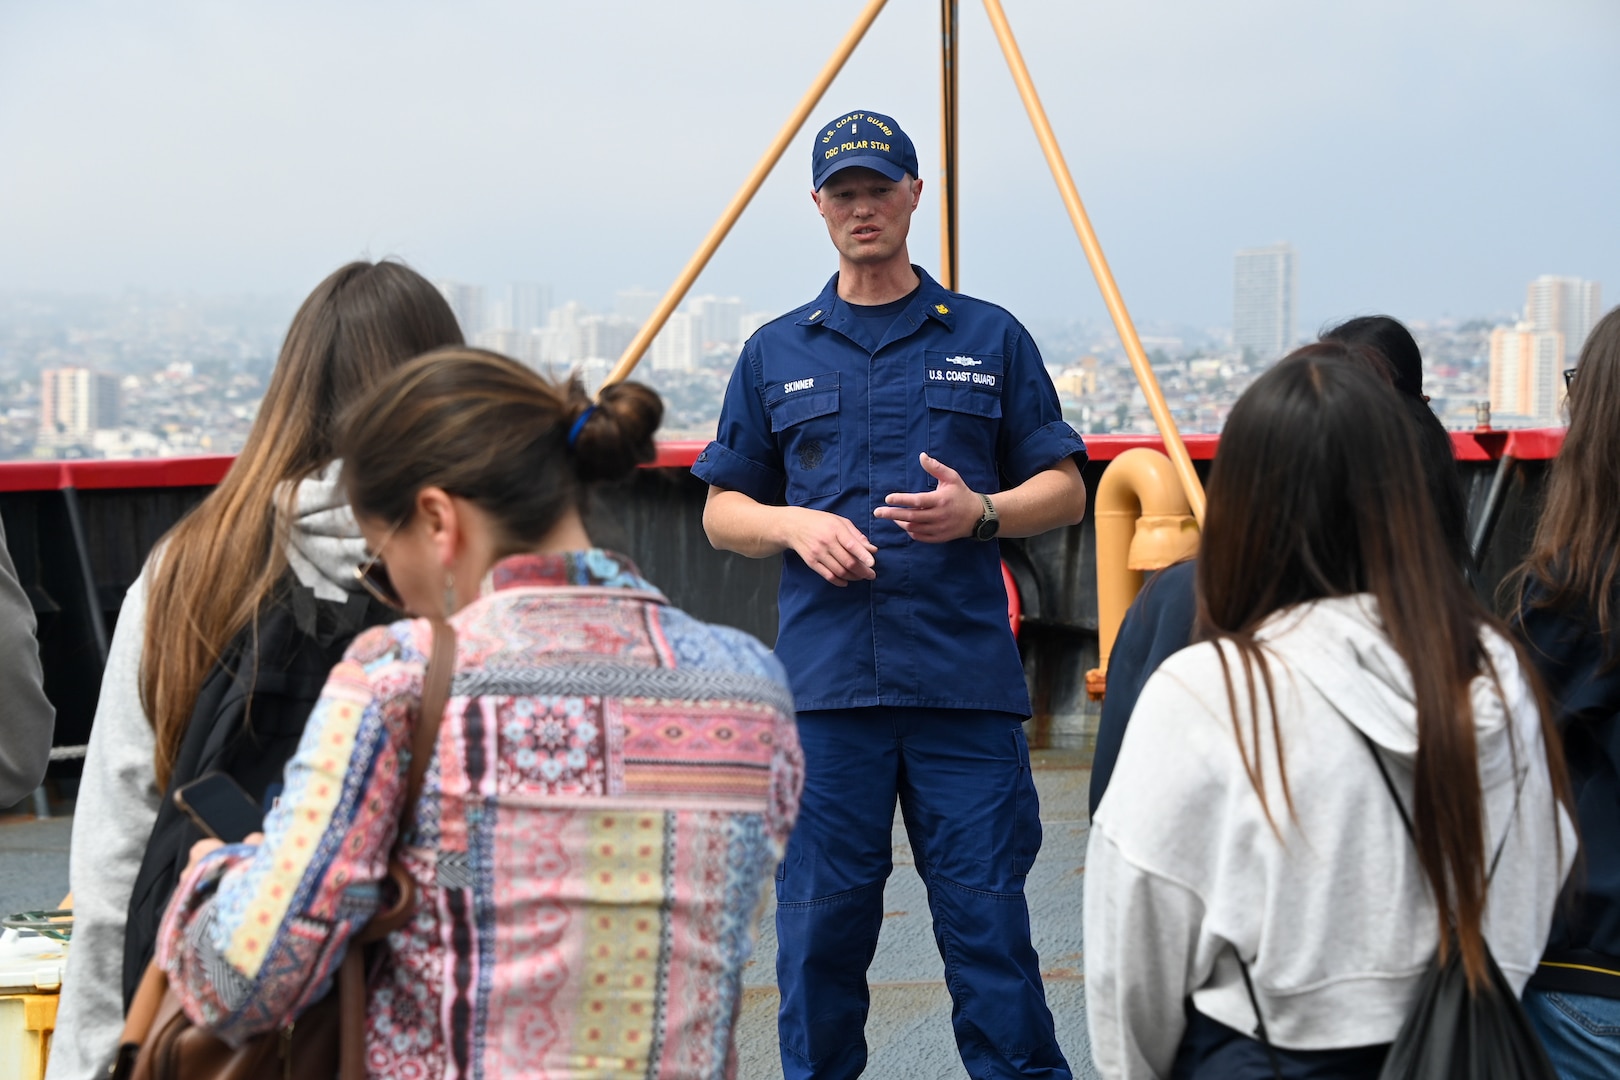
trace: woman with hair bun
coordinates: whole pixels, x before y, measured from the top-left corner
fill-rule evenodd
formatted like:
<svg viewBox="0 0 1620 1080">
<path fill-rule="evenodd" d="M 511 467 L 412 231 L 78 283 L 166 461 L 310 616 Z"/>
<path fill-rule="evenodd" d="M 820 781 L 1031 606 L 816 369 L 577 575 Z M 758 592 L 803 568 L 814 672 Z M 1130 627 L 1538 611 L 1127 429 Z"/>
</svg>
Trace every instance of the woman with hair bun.
<svg viewBox="0 0 1620 1080">
<path fill-rule="evenodd" d="M 454 315 L 438 289 L 409 266 L 386 260 L 348 262 L 319 283 L 295 313 L 245 445 L 218 486 L 161 539 L 123 600 L 103 674 L 73 822 L 70 869 L 76 920 L 47 1075 L 48 1080 L 99 1080 L 107 1076 L 134 991 L 151 958 L 158 923 L 200 830 L 175 806 L 174 791 L 210 772 L 223 772 L 261 803 L 272 799 L 282 766 L 295 748 L 324 675 L 359 631 L 388 622 L 393 613 L 368 598 L 353 575 L 365 548 L 339 484 L 334 435 L 339 417 L 365 390 L 414 356 L 464 340 Z"/>
<path fill-rule="evenodd" d="M 576 380 L 559 385 L 508 359 L 477 349 L 444 349 L 419 358 L 377 386 L 354 410 L 341 438 L 345 489 L 373 554 L 366 580 L 416 616 L 444 616 L 457 633 L 453 683 L 419 801 L 404 809 L 404 769 L 433 633 L 428 618 L 409 619 L 362 634 L 332 673 L 259 844 L 201 845 L 161 928 L 159 958 L 189 1015 L 232 1041 L 287 1025 L 328 983 L 356 931 L 373 915 L 402 808 L 415 817 L 399 848 L 416 883 L 416 912 L 369 977 L 366 1058 L 369 1076 L 723 1077 L 735 1074 L 734 1026 L 757 907 L 795 818 L 803 771 L 784 674 L 766 648 L 739 631 L 702 624 L 674 608 L 624 557 L 592 547 L 580 514 L 590 484 L 621 479 L 652 456 L 663 404 L 650 389 L 630 382 L 606 388 L 593 405 Z"/>
</svg>

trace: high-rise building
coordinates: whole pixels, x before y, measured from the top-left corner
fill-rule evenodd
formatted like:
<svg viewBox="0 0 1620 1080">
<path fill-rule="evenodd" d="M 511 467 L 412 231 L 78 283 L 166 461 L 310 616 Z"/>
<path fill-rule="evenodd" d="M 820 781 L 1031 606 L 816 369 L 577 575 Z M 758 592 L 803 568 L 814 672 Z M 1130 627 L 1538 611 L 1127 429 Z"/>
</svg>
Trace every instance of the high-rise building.
<svg viewBox="0 0 1620 1080">
<path fill-rule="evenodd" d="M 482 286 L 472 285 L 446 280 L 440 280 L 433 283 L 449 304 L 459 324 L 464 340 L 473 341 L 486 326 L 484 303 L 484 291 Z"/>
<path fill-rule="evenodd" d="M 745 342 L 759 329 L 776 317 L 776 313 L 764 311 L 744 312 L 738 319 L 737 336 L 736 340 L 740 343 Z"/>
<path fill-rule="evenodd" d="M 603 359 L 615 364 L 640 328 L 640 323 L 615 315 L 592 315 L 584 318 L 581 322 L 584 339 L 584 354 L 582 359 Z"/>
<path fill-rule="evenodd" d="M 1512 327 L 1498 327 L 1492 331 L 1490 342 L 1490 400 L 1493 417 L 1522 417 L 1545 423 L 1556 422 L 1564 393 L 1562 374 L 1565 345 L 1561 331 L 1538 329 L 1532 322 L 1524 321 Z"/>
<path fill-rule="evenodd" d="M 1235 256 L 1233 334 L 1234 346 L 1261 361 L 1275 361 L 1290 349 L 1296 337 L 1297 292 L 1297 253 L 1291 244 L 1282 243 L 1265 247 L 1240 250 Z"/>
<path fill-rule="evenodd" d="M 88 440 L 95 430 L 118 427 L 119 421 L 119 384 L 116 377 L 76 367 L 45 369 L 41 374 L 41 437 L 44 442 L 74 443 Z"/>
<path fill-rule="evenodd" d="M 1573 366 L 1592 328 L 1602 315 L 1601 288 L 1599 283 L 1572 277 L 1541 275 L 1528 285 L 1525 320 L 1538 331 L 1558 331 L 1562 335 L 1564 348 L 1563 367 Z"/>
<path fill-rule="evenodd" d="M 584 325 L 584 320 L 588 318 L 578 301 L 570 301 L 550 311 L 544 335 L 544 345 L 541 351 L 545 363 L 559 369 L 566 369 L 586 358 L 587 354 Z"/>
<path fill-rule="evenodd" d="M 552 304 L 552 291 L 550 285 L 531 283 L 512 283 L 508 291 L 508 299 L 512 328 L 522 334 L 544 327 Z"/>
<path fill-rule="evenodd" d="M 650 357 L 653 370 L 660 372 L 690 372 L 695 370 L 702 351 L 697 319 L 689 313 L 679 312 L 673 314 L 651 344 Z"/>
<path fill-rule="evenodd" d="M 700 339 L 705 346 L 717 344 L 734 344 L 741 340 L 735 337 L 743 311 L 743 303 L 740 297 L 722 297 L 708 295 L 693 298 L 688 302 L 687 309 L 698 321 Z"/>
<path fill-rule="evenodd" d="M 661 298 L 661 294 L 638 287 L 617 291 L 615 299 L 615 314 L 633 321 L 640 325 L 646 323 Z"/>
</svg>

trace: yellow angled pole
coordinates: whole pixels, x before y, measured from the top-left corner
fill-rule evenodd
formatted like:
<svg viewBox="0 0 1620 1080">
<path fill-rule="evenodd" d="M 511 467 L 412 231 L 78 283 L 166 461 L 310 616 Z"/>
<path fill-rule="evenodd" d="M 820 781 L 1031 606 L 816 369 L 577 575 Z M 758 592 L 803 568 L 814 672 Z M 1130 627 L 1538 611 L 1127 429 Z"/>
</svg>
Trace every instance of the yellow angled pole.
<svg viewBox="0 0 1620 1080">
<path fill-rule="evenodd" d="M 984 0 L 985 6 L 1012 75 L 1105 302 L 1162 437 L 1187 500 L 1201 527 L 1205 516 L 1205 493 L 1095 234 L 999 0 Z"/>
<path fill-rule="evenodd" d="M 941 0 L 942 41 L 941 46 L 941 140 L 942 162 L 939 200 L 941 209 L 941 243 L 940 282 L 947 290 L 960 291 L 958 255 L 958 131 L 958 0 Z"/>
<path fill-rule="evenodd" d="M 655 308 L 648 320 L 628 346 L 602 385 L 611 385 L 626 378 L 635 368 L 656 335 L 660 331 L 776 164 L 888 0 L 871 0 L 868 4 L 761 158 L 685 267 Z"/>
</svg>

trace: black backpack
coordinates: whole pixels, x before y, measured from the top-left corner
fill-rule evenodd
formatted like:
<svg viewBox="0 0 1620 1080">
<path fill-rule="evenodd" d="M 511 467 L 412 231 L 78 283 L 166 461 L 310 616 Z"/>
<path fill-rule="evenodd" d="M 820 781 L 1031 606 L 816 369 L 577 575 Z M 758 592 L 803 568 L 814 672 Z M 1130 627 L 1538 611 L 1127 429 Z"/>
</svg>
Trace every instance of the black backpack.
<svg viewBox="0 0 1620 1080">
<path fill-rule="evenodd" d="M 1384 1061 L 1378 1080 L 1559 1080 L 1520 1003 L 1486 945 L 1486 981 L 1476 992 L 1471 992 L 1454 936 L 1443 963 L 1437 950 L 1421 979 L 1417 996 Z M 1410 839 L 1415 843 L 1413 824 L 1375 745 L 1362 733 Z M 1243 976 L 1257 1019 L 1256 1033 L 1268 1053 L 1274 1075 L 1280 1080 L 1284 1073 L 1266 1032 L 1247 967 L 1239 958 Z M 1487 882 L 1492 878 L 1506 844 L 1506 833 L 1489 866 Z"/>
<path fill-rule="evenodd" d="M 228 774 L 262 805 L 279 789 L 284 765 L 296 749 L 309 716 L 333 668 L 358 632 L 402 617 L 363 593 L 352 594 L 343 602 L 320 600 L 289 571 L 252 624 L 239 633 L 207 676 L 198 695 L 133 888 L 128 908 L 122 981 L 126 1009 L 153 955 L 159 925 L 195 842 L 204 836 L 172 802 L 175 789 L 213 770 Z"/>
</svg>

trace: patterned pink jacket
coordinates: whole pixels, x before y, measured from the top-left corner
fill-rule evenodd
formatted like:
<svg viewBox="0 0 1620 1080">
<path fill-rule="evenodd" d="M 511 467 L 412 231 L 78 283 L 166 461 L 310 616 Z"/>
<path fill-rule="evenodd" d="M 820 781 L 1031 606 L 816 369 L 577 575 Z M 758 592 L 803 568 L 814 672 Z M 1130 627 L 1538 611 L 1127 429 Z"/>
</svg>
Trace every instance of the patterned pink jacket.
<svg viewBox="0 0 1620 1080">
<path fill-rule="evenodd" d="M 563 556 L 509 558 L 492 570 L 484 596 L 453 617 L 459 640 L 452 693 L 404 856 L 421 889 L 415 921 L 390 937 L 388 954 L 369 979 L 368 1074 L 380 1078 L 716 1078 L 736 1075 L 733 1033 L 756 914 L 797 812 L 803 769 L 785 677 L 769 651 L 742 632 L 700 623 L 674 608 L 623 559 L 595 549 Z M 233 1041 L 281 1026 L 328 990 L 349 938 L 376 909 L 395 834 L 430 633 L 424 621 L 406 621 L 362 634 L 333 672 L 311 717 L 261 845 L 229 845 L 200 862 L 184 878 L 162 925 L 158 954 L 190 1016 Z"/>
</svg>

